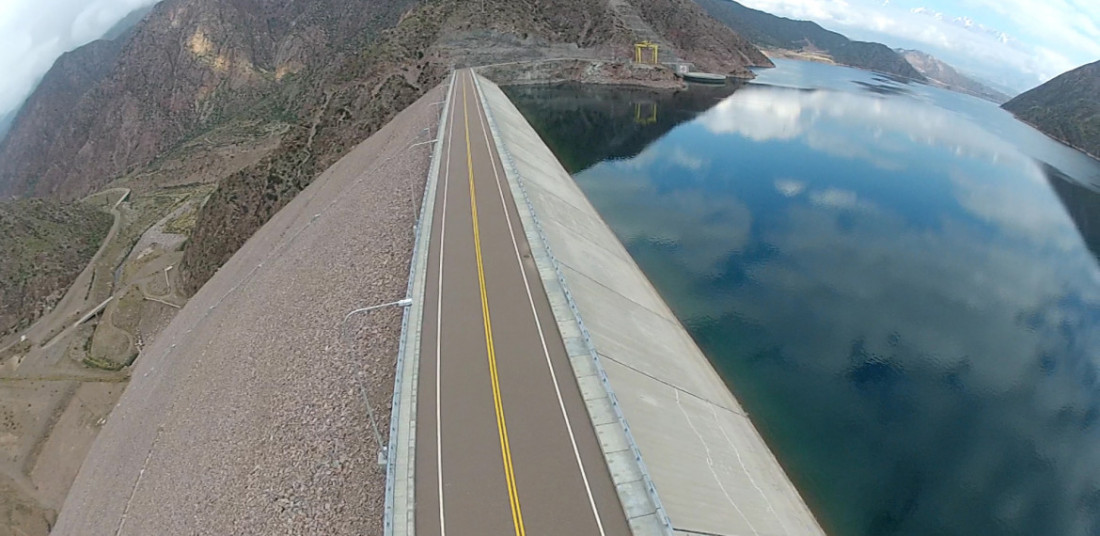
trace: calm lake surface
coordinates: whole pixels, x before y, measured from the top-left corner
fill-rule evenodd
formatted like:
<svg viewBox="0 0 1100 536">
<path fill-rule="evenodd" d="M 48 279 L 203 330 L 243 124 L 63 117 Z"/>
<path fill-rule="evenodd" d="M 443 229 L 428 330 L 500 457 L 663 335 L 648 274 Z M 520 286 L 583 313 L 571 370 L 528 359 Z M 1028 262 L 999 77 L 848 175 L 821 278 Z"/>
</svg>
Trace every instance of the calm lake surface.
<svg viewBox="0 0 1100 536">
<path fill-rule="evenodd" d="M 696 86 L 674 95 L 619 88 L 517 87 L 505 89 L 566 166 L 729 384 L 831 535 L 1100 535 L 1100 194 L 1100 164 L 1039 134 L 989 102 L 920 85 L 910 85 L 858 70 L 782 60 L 750 85 L 717 87 Z"/>
</svg>

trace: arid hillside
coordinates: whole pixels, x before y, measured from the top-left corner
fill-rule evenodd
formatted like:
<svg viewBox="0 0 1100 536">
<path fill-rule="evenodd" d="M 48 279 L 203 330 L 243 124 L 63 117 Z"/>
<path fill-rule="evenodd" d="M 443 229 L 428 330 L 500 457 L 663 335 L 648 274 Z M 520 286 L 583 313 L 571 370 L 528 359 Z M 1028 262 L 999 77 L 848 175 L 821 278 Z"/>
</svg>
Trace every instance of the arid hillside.
<svg viewBox="0 0 1100 536">
<path fill-rule="evenodd" d="M 24 536 L 46 536 L 85 455 L 147 346 L 154 343 L 185 302 L 266 222 L 331 165 L 446 78 L 452 68 L 522 61 L 498 72 L 519 73 L 527 62 L 563 57 L 580 70 L 593 65 L 599 82 L 680 84 L 666 66 L 631 66 L 633 43 L 646 38 L 661 41 L 662 53 L 709 71 L 751 77 L 748 67 L 771 65 L 762 54 L 733 31 L 709 18 L 690 0 L 165 0 L 143 15 L 139 24 L 62 56 L 13 122 L 9 135 L 0 142 L 0 196 L 23 198 L 9 205 L 44 211 L 42 226 L 6 216 L 0 205 L 0 223 L 12 221 L 11 231 L 0 227 L 0 275 L 12 283 L 0 290 L 0 335 L 33 320 L 69 287 L 60 303 L 26 330 L 9 333 L 0 352 L 0 372 L 7 374 L 0 396 L 0 413 L 12 412 L 6 462 L 0 472 L 0 524 Z M 120 225 L 91 266 L 86 263 L 111 225 L 111 215 L 66 204 L 91 194 L 101 207 L 118 207 Z M 91 321 L 74 327 L 74 321 L 110 297 L 111 301 Z M 395 208 L 396 201 L 371 199 L 364 206 Z M 422 182 L 398 184 L 414 198 Z M 429 142 L 436 133 L 418 130 L 418 142 Z M 404 197 L 405 206 L 419 206 L 419 201 Z M 50 269 L 28 269 L 32 261 Z M 72 274 L 86 268 L 71 287 Z M 375 221 L 391 221 L 381 211 Z"/>
<path fill-rule="evenodd" d="M 0 281 L 0 336 L 26 326 L 54 306 L 96 252 L 111 226 L 113 217 L 92 206 L 78 203 L 70 204 L 47 200 L 27 200 L 0 202 Z"/>
<path fill-rule="evenodd" d="M 270 0 L 168 0 L 157 5 L 130 33 L 122 35 L 111 47 L 96 42 L 68 55 L 74 61 L 96 65 L 94 77 L 68 77 L 69 68 L 51 74 L 63 81 L 66 91 L 57 91 L 54 85 L 44 85 L 32 97 L 40 106 L 26 108 L 14 121 L 11 131 L 0 146 L 0 194 L 24 196 L 51 196 L 70 199 L 86 194 L 112 179 L 149 163 L 158 155 L 181 141 L 243 113 L 265 115 L 278 114 L 278 104 L 256 110 L 264 95 L 283 78 L 338 57 L 343 50 L 356 49 L 393 22 L 410 2 L 397 0 L 287 2 Z M 116 58 L 94 53 L 96 49 L 120 47 Z M 58 111 L 65 114 L 63 118 L 52 115 Z"/>
<path fill-rule="evenodd" d="M 633 42 L 654 35 L 697 68 L 751 78 L 746 67 L 771 65 L 760 51 L 688 0 L 602 0 L 520 1 L 397 0 L 289 2 L 273 0 L 168 0 L 157 5 L 137 26 L 113 41 L 97 41 L 68 55 L 69 62 L 89 66 L 88 73 L 75 72 L 61 60 L 21 114 L 0 146 L 0 194 L 75 199 L 121 178 L 132 188 L 148 182 L 180 185 L 185 179 L 171 174 L 201 162 L 220 162 L 190 174 L 220 185 L 202 207 L 181 268 L 186 291 L 193 292 L 265 221 L 331 163 L 444 78 L 451 67 L 561 57 L 630 61 Z M 211 140 L 226 132 L 257 131 L 265 133 L 243 160 Z M 179 155 L 185 146 L 187 154 L 175 168 L 162 166 L 165 156 Z"/>
</svg>

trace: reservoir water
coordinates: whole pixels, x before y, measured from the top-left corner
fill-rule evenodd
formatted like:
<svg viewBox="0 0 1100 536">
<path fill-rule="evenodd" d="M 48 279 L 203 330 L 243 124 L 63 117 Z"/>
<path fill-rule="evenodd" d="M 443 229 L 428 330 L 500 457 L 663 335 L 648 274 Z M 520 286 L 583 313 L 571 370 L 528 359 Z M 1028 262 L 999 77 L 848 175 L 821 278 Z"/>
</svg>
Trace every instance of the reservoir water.
<svg viewBox="0 0 1100 536">
<path fill-rule="evenodd" d="M 1100 163 L 1045 137 L 987 101 L 861 71 L 793 61 L 780 61 L 747 86 L 697 87 L 675 94 L 633 89 L 572 86 L 504 88 L 562 161 L 739 398 L 827 531 L 833 535 L 1100 535 Z"/>
</svg>

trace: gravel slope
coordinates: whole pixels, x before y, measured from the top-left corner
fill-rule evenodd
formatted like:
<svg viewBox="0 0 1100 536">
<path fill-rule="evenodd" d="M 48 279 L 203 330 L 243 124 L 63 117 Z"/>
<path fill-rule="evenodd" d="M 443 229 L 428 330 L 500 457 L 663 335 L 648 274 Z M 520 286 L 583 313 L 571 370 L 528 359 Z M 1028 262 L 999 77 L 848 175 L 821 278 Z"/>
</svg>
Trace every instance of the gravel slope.
<svg viewBox="0 0 1100 536">
<path fill-rule="evenodd" d="M 407 146 L 434 137 L 443 91 L 437 87 L 333 166 L 266 224 L 200 291 L 138 360 L 131 384 L 93 446 L 66 501 L 53 535 L 243 534 L 379 534 L 385 472 L 376 465 L 377 447 L 352 377 L 363 373 L 385 437 L 400 324 L 399 309 L 374 314 L 358 323 L 356 364 L 339 341 L 339 321 L 353 308 L 403 298 L 413 242 L 413 230 L 433 145 Z"/>
</svg>

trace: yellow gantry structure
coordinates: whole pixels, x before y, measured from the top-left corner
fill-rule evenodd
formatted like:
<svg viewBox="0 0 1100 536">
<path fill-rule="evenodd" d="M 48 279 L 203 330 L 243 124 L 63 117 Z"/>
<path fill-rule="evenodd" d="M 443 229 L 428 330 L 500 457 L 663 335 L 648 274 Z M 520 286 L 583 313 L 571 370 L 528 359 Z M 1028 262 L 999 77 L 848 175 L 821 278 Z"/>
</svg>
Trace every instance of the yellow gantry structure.
<svg viewBox="0 0 1100 536">
<path fill-rule="evenodd" d="M 634 61 L 637 63 L 647 63 L 658 64 L 658 44 L 647 41 L 643 41 L 635 44 L 635 57 Z M 650 49 L 652 53 L 652 62 L 646 62 L 644 58 L 644 49 Z"/>
<path fill-rule="evenodd" d="M 637 102 L 635 105 L 635 121 L 637 124 L 644 125 L 653 124 L 657 122 L 657 102 L 645 103 Z"/>
</svg>

